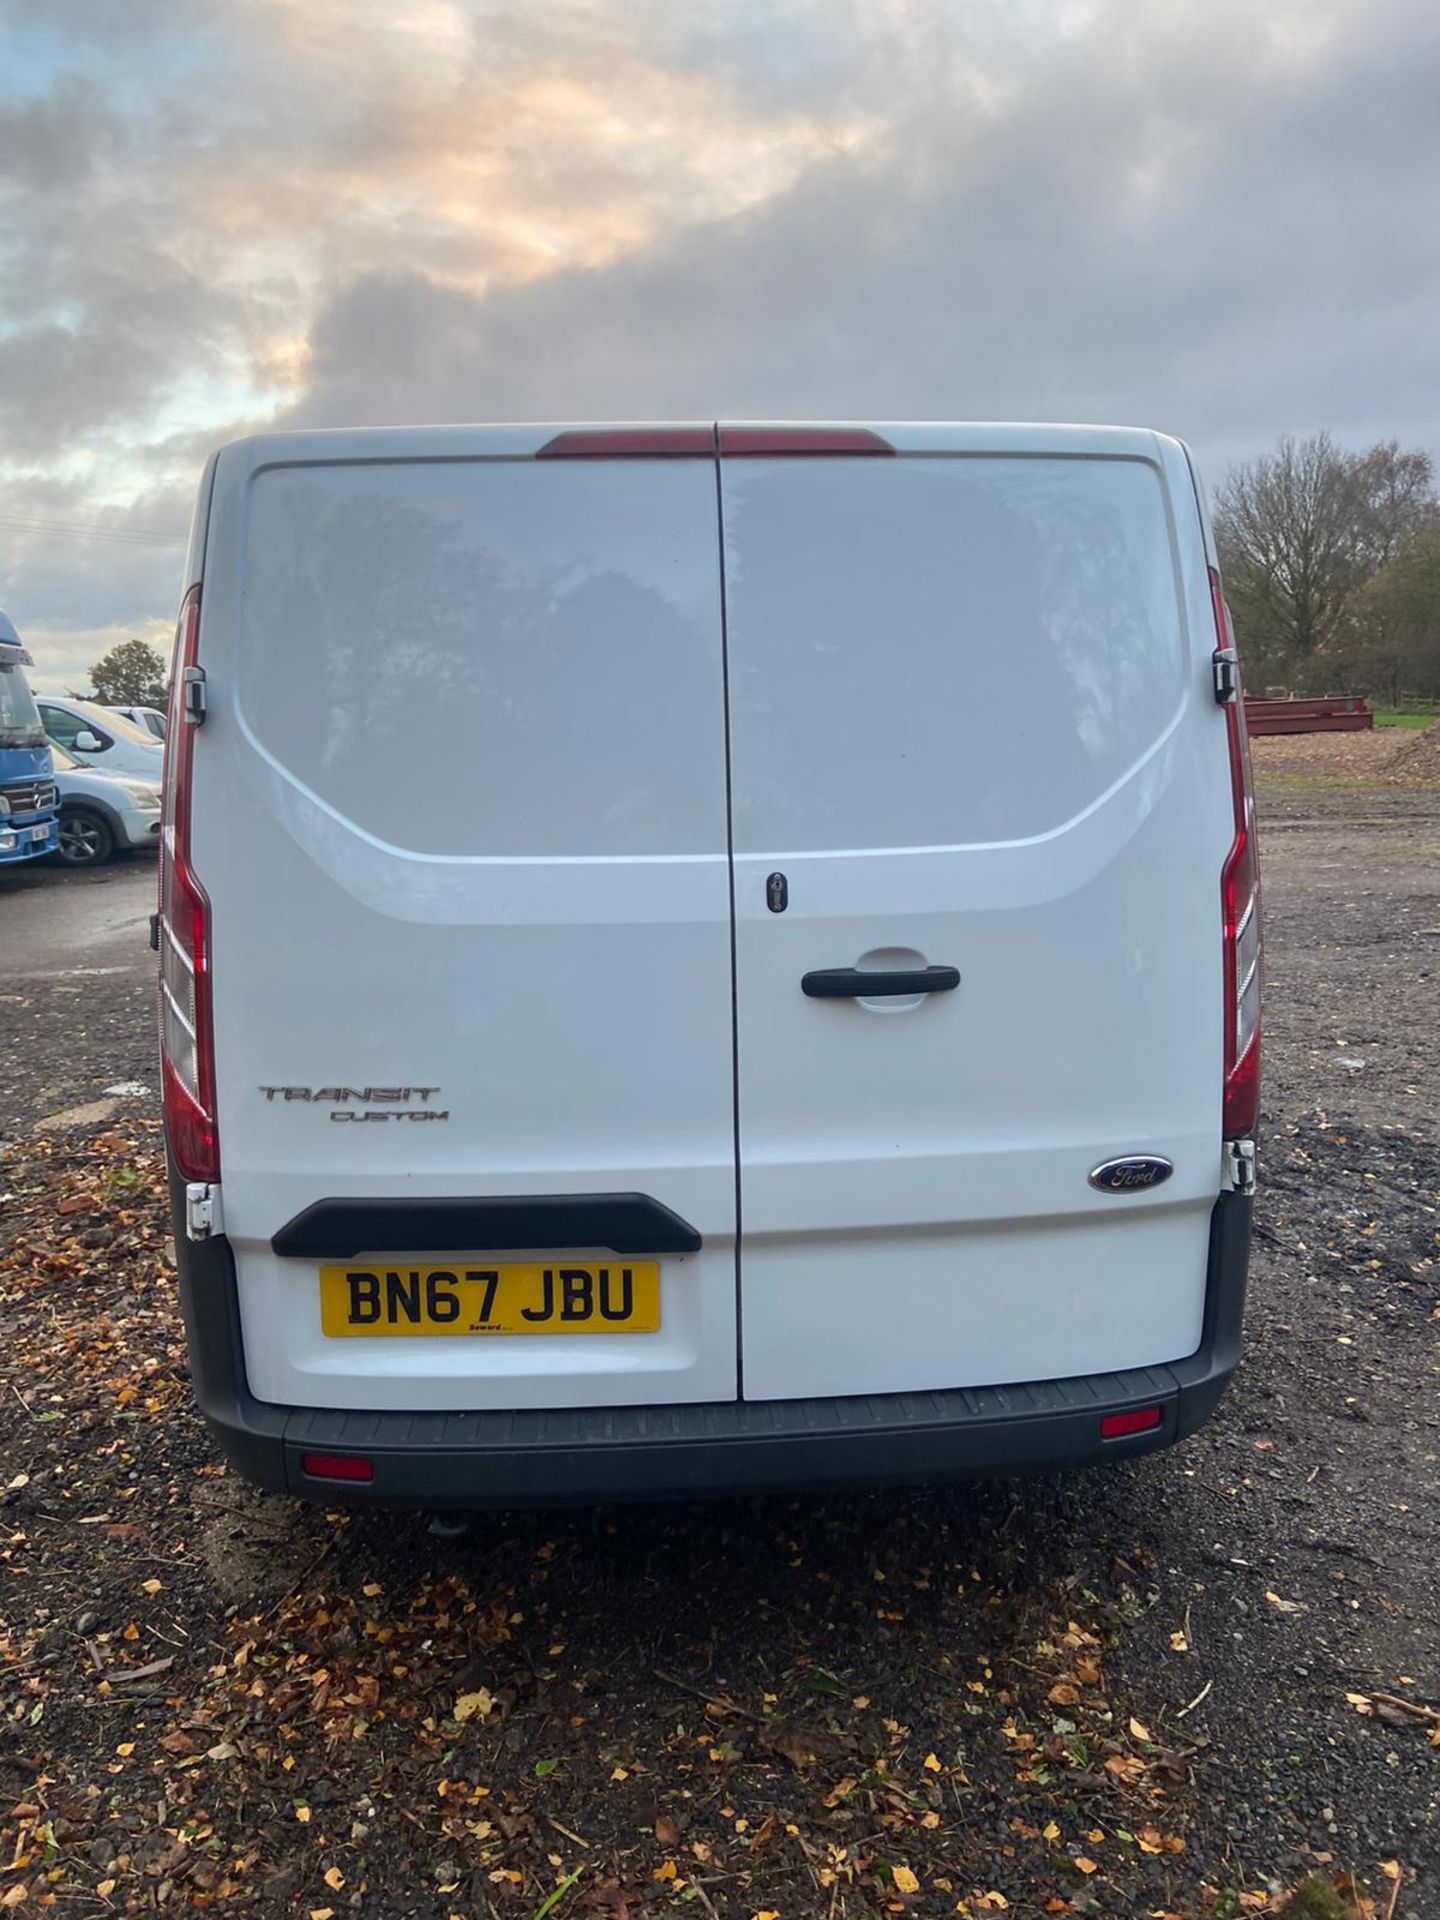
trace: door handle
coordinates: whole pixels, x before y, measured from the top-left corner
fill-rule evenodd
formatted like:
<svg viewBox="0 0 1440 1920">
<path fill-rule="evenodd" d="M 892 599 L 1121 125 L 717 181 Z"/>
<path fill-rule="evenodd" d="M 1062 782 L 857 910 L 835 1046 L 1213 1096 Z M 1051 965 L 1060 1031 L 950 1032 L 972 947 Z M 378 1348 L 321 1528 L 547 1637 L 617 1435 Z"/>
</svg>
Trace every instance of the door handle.
<svg viewBox="0 0 1440 1920">
<path fill-rule="evenodd" d="M 894 970 L 870 970 L 846 968 L 811 971 L 802 976 L 801 987 L 806 996 L 816 998 L 858 998 L 897 997 L 954 990 L 960 983 L 960 972 L 952 966 L 935 965 L 916 969 Z"/>
</svg>

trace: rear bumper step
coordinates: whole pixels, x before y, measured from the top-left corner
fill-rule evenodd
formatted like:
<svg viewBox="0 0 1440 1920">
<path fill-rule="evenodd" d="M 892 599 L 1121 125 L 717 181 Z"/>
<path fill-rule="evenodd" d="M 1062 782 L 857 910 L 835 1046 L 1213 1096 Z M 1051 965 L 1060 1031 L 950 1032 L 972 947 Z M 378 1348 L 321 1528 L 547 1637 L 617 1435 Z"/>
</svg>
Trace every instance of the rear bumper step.
<svg viewBox="0 0 1440 1920">
<path fill-rule="evenodd" d="M 1252 1204 L 1249 1194 L 1224 1193 L 1212 1217 L 1204 1335 L 1195 1355 L 1167 1365 L 1036 1384 L 831 1399 L 517 1412 L 375 1413 L 290 1408 L 255 1400 L 246 1387 L 233 1257 L 223 1236 L 196 1244 L 177 1237 L 182 1297 L 197 1400 L 222 1450 L 241 1473 L 265 1487 L 335 1503 L 439 1510 L 740 1494 L 767 1490 L 909 1484 L 1097 1463 L 1169 1445 L 1202 1425 L 1217 1405 L 1239 1358 Z M 363 1458 L 373 1471 L 364 1483 L 309 1476 L 301 1464 L 305 1454 Z M 1159 1408 L 1159 1424 L 1112 1439 L 1102 1438 L 1103 1418 Z"/>
</svg>

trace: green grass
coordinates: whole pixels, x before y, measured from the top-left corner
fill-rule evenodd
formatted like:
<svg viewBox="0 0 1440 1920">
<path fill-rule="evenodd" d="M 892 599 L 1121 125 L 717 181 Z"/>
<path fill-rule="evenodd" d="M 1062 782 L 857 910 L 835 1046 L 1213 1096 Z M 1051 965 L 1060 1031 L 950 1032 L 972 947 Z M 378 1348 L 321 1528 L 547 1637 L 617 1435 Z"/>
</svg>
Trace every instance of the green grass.
<svg viewBox="0 0 1440 1920">
<path fill-rule="evenodd" d="M 1375 727 L 1389 727 L 1422 730 L 1440 721 L 1440 706 L 1424 710 L 1391 708 L 1377 705 L 1373 709 Z"/>
</svg>

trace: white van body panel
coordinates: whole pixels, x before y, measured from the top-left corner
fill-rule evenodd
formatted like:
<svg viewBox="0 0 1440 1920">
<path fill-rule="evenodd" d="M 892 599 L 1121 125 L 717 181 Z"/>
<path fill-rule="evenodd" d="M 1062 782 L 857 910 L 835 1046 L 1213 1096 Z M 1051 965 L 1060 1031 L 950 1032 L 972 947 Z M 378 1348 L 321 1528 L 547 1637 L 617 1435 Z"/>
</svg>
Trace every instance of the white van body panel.
<svg viewBox="0 0 1440 1920">
<path fill-rule="evenodd" d="M 736 883 L 744 1394 L 756 1399 L 1009 1383 L 1166 1362 L 1200 1343 L 1210 1214 L 1219 1182 L 1222 1057 L 1218 876 L 1232 834 L 1223 724 L 1211 687 L 1209 593 L 1201 531 L 1187 480 L 1172 511 L 1165 457 L 1152 435 L 1017 436 L 1019 452 L 879 426 L 901 458 L 733 458 L 722 461 Z M 811 968 L 956 965 L 960 989 L 901 1000 L 805 1000 L 796 989 Z M 1105 1159 L 1137 1151 L 1169 1158 L 1176 1173 L 1163 1187 L 1126 1197 L 1092 1190 L 1086 1175 Z M 767 911 L 766 876 L 786 873 L 788 911 Z"/>
<path fill-rule="evenodd" d="M 192 834 L 195 870 L 211 898 L 217 1090 L 225 1233 L 234 1251 L 249 1390 L 283 1406 L 388 1411 L 574 1408 L 858 1395 L 1049 1380 L 1175 1361 L 1200 1346 L 1210 1217 L 1221 1183 L 1222 977 L 1218 882 L 1233 828 L 1224 718 L 1213 697 L 1205 538 L 1184 448 L 1147 431 L 1093 428 L 879 425 L 896 456 L 535 460 L 556 426 L 271 435 L 223 450 L 197 531 L 208 714 L 197 745 Z M 701 1232 L 700 1253 L 662 1257 L 662 1330 L 654 1335 L 328 1339 L 319 1330 L 316 1263 L 274 1255 L 270 1236 L 318 1200 L 634 1192 L 650 1194 Z M 317 1105 L 262 1088 L 433 1086 L 448 1121 L 337 1124 Z M 808 999 L 807 971 L 879 965 L 958 967 L 958 989 L 904 1000 Z M 1150 1192 L 1116 1196 L 1087 1184 L 1097 1163 L 1132 1152 L 1166 1157 L 1174 1176 Z M 772 873 L 789 886 L 783 913 L 766 900 Z"/>
<path fill-rule="evenodd" d="M 310 437 L 227 449 L 216 472 L 199 641 L 210 695 L 192 823 L 195 862 L 212 895 L 217 1080 L 226 1230 L 235 1250 L 249 1386 L 260 1399 L 317 1407 L 430 1408 L 588 1406 L 735 1397 L 735 1175 L 723 677 L 713 469 L 706 463 L 539 463 L 527 457 L 543 434 Z M 319 1329 L 316 1265 L 271 1253 L 273 1233 L 318 1198 L 590 1193 L 651 1193 L 702 1233 L 703 1251 L 664 1258 L 662 1330 L 652 1335 L 327 1340 Z M 262 1087 L 429 1086 L 447 1121 L 335 1124 L 319 1105 L 262 1093 Z"/>
</svg>

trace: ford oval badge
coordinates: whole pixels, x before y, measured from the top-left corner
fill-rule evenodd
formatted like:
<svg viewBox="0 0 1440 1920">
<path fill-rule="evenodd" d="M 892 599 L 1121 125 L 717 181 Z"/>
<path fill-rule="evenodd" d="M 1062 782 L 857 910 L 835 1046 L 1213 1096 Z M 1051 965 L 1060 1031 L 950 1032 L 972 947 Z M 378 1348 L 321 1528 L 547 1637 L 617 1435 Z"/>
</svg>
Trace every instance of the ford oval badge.
<svg viewBox="0 0 1440 1920">
<path fill-rule="evenodd" d="M 1101 1191 L 1111 1193 L 1125 1193 L 1145 1191 L 1162 1184 L 1173 1174 L 1173 1163 L 1159 1155 L 1136 1154 L 1109 1160 L 1094 1168 L 1088 1177 L 1091 1186 Z"/>
</svg>

